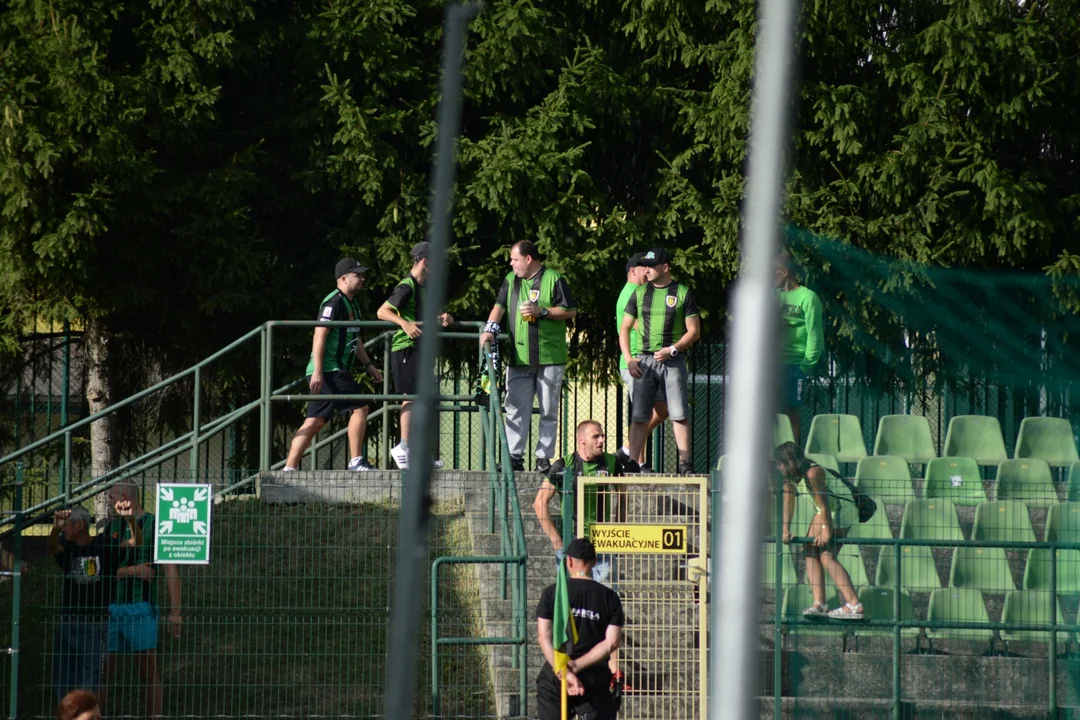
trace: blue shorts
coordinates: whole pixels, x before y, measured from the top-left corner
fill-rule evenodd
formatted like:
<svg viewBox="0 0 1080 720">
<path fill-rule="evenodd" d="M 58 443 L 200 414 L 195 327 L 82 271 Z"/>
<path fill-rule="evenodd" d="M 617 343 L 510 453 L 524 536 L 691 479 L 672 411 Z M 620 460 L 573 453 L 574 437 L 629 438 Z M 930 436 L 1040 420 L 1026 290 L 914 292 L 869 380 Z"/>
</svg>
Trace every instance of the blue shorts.
<svg viewBox="0 0 1080 720">
<path fill-rule="evenodd" d="M 147 602 L 126 604 L 110 604 L 110 617 L 107 649 L 109 653 L 134 653 L 155 650 L 157 646 L 158 626 L 158 613 L 156 608 Z"/>
<path fill-rule="evenodd" d="M 805 379 L 805 375 L 797 365 L 783 365 L 781 376 L 781 387 L 782 409 L 785 410 L 796 408 L 800 406 L 802 381 Z"/>
<path fill-rule="evenodd" d="M 95 692 L 101 688 L 103 659 L 107 629 L 105 619 L 93 616 L 83 617 L 69 615 L 61 617 L 54 627 L 53 648 L 53 689 L 58 701 L 72 690 L 83 689 Z"/>
</svg>

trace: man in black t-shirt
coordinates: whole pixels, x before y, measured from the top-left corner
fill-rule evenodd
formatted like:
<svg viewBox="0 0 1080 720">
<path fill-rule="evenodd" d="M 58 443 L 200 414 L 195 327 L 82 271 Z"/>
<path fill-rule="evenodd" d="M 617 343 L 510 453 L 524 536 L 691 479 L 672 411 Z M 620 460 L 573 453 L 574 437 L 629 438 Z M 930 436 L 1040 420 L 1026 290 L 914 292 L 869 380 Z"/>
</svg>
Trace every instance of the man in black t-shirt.
<svg viewBox="0 0 1080 720">
<path fill-rule="evenodd" d="M 616 720 L 619 703 L 613 691 L 612 672 L 608 665 L 609 655 L 619 647 L 624 619 L 623 607 L 617 593 L 592 579 L 592 570 L 596 560 L 595 548 L 587 538 L 576 538 L 568 546 L 566 561 L 569 575 L 568 588 L 570 611 L 573 616 L 578 638 L 571 651 L 567 677 L 569 718 L 576 716 L 584 720 Z M 540 720 L 559 720 L 561 713 L 561 682 L 554 672 L 553 622 L 556 602 L 554 584 L 545 589 L 537 606 L 538 638 L 546 662 L 537 679 L 537 701 Z"/>
<path fill-rule="evenodd" d="M 117 572 L 129 548 L 140 546 L 143 541 L 142 529 L 135 520 L 133 503 L 125 500 L 115 503 L 116 513 L 127 523 L 131 534 L 128 540 L 118 543 L 109 532 L 92 537 L 89 532 L 91 522 L 89 512 L 83 507 L 57 511 L 54 516 L 54 526 L 48 539 L 48 549 L 64 572 L 61 610 L 54 632 L 53 652 L 54 656 L 53 686 L 58 700 L 74 689 L 100 690 L 102 665 L 108 628 L 109 606 L 112 602 Z"/>
</svg>

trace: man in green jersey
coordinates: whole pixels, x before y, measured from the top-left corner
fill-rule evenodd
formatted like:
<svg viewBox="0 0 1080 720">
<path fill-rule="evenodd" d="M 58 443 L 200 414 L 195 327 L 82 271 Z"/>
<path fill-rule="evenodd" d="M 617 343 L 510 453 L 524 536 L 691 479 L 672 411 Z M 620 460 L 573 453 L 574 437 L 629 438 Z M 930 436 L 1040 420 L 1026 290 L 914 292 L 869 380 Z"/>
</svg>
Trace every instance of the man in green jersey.
<svg viewBox="0 0 1080 720">
<path fill-rule="evenodd" d="M 162 686 L 156 655 L 159 616 L 157 578 L 158 568 L 164 572 L 169 600 L 169 611 L 165 621 L 173 639 L 179 638 L 181 626 L 181 592 L 179 576 L 175 564 L 153 565 L 153 554 L 156 520 L 153 514 L 145 512 L 140 501 L 138 488 L 134 483 L 124 482 L 112 486 L 107 493 L 108 507 L 112 508 L 122 501 L 130 502 L 136 523 L 143 531 L 144 543 L 132 549 L 124 556 L 116 573 L 116 585 L 110 610 L 107 649 L 104 666 L 104 680 L 100 700 L 102 707 L 106 706 L 106 693 L 114 674 L 117 655 L 131 655 L 135 657 L 139 674 L 144 686 L 144 709 L 146 717 L 160 717 L 162 713 Z M 113 542 L 124 543 L 130 539 L 131 531 L 127 523 L 119 518 L 112 518 L 99 532 L 107 533 Z"/>
<path fill-rule="evenodd" d="M 781 385 L 781 409 L 790 419 L 794 437 L 797 444 L 801 442 L 801 421 L 800 416 L 801 386 L 804 379 L 821 358 L 824 348 L 822 305 L 816 293 L 800 284 L 797 274 L 797 267 L 790 255 L 783 253 L 777 257 L 775 265 L 775 280 L 781 305 L 781 342 L 780 346 L 782 370 Z"/>
<path fill-rule="evenodd" d="M 674 426 L 674 433 L 679 456 L 677 470 L 680 474 L 692 472 L 690 460 L 690 430 L 688 420 L 687 376 L 685 353 L 699 339 L 700 329 L 696 299 L 690 288 L 671 279 L 670 254 L 666 250 L 658 248 L 645 253 L 640 262 L 647 268 L 647 284 L 638 288 L 627 303 L 620 331 L 620 347 L 630 375 L 636 379 L 630 439 L 630 457 L 638 457 L 643 448 L 653 407 L 662 386 L 666 394 L 667 409 Z M 630 340 L 635 326 L 642 336 L 642 350 L 637 356 L 632 354 Z"/>
<path fill-rule="evenodd" d="M 360 339 L 358 327 L 320 327 L 315 328 L 312 351 L 306 371 L 311 394 L 364 394 L 365 390 L 352 378 L 353 357 L 361 360 L 369 376 L 379 383 L 382 378 L 381 372 L 371 361 Z M 351 412 L 347 432 L 350 452 L 349 471 L 367 471 L 373 469 L 363 456 L 363 443 L 370 403 L 364 400 L 310 401 L 307 406 L 307 418 L 293 439 L 284 471 L 296 471 L 304 453 L 316 435 L 336 412 Z M 336 289 L 323 299 L 317 319 L 323 321 L 358 321 L 361 315 L 355 296 L 364 285 L 367 268 L 352 258 L 344 258 L 335 266 Z"/>
<path fill-rule="evenodd" d="M 645 253 L 634 253 L 626 264 L 627 280 L 617 300 L 616 307 L 616 331 L 620 331 L 626 306 L 638 288 L 646 283 L 647 268 L 639 263 Z M 652 414 L 646 432 L 646 436 L 667 417 L 666 397 L 662 386 L 658 391 Z M 626 359 L 620 354 L 620 376 L 627 390 L 628 406 L 628 417 L 632 418 L 634 387 L 636 380 L 629 372 Z M 641 335 L 635 328 L 631 333 L 631 355 L 636 357 L 641 351 Z M 626 443 L 617 453 L 620 457 L 629 458 L 629 436 Z M 640 466 L 644 466 L 644 443 L 639 457 L 633 458 Z M 642 467 L 642 472 L 649 472 L 649 468 Z"/>
<path fill-rule="evenodd" d="M 506 383 L 506 430 L 512 466 L 516 470 L 524 470 L 524 455 L 529 431 L 534 397 L 538 399 L 541 415 L 535 451 L 537 472 L 546 472 L 550 469 L 557 433 L 559 401 L 567 355 L 567 322 L 576 316 L 576 309 L 565 279 L 556 271 L 543 265 L 536 247 L 531 241 L 520 241 L 511 248 L 510 257 L 511 272 L 505 278 L 480 339 L 481 345 L 495 341 L 504 315 L 508 315 L 507 323 L 512 345 Z"/>
<path fill-rule="evenodd" d="M 391 364 L 395 390 L 397 394 L 416 395 L 418 380 L 416 365 L 418 360 L 416 341 L 423 333 L 417 318 L 422 317 L 423 290 L 428 272 L 429 242 L 420 242 L 411 249 L 412 268 L 409 275 L 400 282 L 379 309 L 376 316 L 381 320 L 396 324 L 399 328 L 392 339 Z M 402 401 L 400 420 L 401 442 L 391 450 L 391 455 L 400 469 L 407 469 L 409 432 L 412 401 Z M 447 312 L 438 316 L 441 326 L 445 328 L 454 323 L 454 318 Z M 437 467 L 441 467 L 441 461 L 435 461 Z"/>
</svg>

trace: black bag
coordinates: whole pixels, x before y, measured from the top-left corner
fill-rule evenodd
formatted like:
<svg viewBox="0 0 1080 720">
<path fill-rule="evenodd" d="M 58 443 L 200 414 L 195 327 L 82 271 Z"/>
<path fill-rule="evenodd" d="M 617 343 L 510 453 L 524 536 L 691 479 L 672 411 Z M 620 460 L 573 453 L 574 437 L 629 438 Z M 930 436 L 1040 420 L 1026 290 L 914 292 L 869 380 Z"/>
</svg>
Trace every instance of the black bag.
<svg viewBox="0 0 1080 720">
<path fill-rule="evenodd" d="M 877 510 L 877 505 L 873 498 L 859 490 L 856 486 L 847 479 L 831 469 L 823 467 L 824 470 L 840 480 L 841 480 L 851 493 L 853 502 L 856 506 L 858 513 L 859 522 L 864 523 L 870 520 Z"/>
</svg>

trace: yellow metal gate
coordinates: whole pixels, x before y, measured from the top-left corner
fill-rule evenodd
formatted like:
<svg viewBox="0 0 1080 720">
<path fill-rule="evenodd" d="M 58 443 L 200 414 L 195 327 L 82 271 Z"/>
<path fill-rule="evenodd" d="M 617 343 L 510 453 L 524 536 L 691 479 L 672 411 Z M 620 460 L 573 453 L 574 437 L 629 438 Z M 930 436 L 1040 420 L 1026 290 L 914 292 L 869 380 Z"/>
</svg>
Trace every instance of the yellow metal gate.
<svg viewBox="0 0 1080 720">
<path fill-rule="evenodd" d="M 602 559 L 611 561 L 611 583 L 621 597 L 626 617 L 619 663 L 630 689 L 625 695 L 620 719 L 629 720 L 705 720 L 707 713 L 707 561 L 708 477 L 578 477 L 577 535 L 590 535 Z"/>
</svg>

